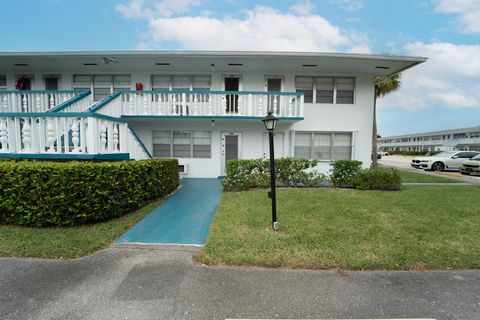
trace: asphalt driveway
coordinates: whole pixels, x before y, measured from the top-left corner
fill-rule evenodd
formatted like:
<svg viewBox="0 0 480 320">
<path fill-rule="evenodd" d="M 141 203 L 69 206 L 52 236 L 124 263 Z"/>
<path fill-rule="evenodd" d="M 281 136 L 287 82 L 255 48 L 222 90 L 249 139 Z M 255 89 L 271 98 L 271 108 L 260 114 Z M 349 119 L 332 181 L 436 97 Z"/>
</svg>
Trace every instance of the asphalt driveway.
<svg viewBox="0 0 480 320">
<path fill-rule="evenodd" d="M 357 272 L 341 273 L 333 271 L 281 270 L 254 268 L 205 267 L 192 265 L 191 252 L 172 247 L 158 250 L 111 248 L 89 257 L 66 261 L 0 258 L 0 319 L 214 319 L 237 318 L 317 318 L 322 319 L 383 318 L 480 319 L 480 271 L 388 272 Z"/>
</svg>

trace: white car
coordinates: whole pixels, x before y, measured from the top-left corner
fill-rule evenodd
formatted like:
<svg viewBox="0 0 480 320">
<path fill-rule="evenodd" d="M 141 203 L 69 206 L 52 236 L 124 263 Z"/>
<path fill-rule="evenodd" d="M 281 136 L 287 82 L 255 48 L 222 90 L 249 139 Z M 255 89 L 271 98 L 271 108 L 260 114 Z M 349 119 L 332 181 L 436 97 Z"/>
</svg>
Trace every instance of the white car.
<svg viewBox="0 0 480 320">
<path fill-rule="evenodd" d="M 427 170 L 439 171 L 448 170 L 459 170 L 460 165 L 465 161 L 479 154 L 480 152 L 468 151 L 452 151 L 450 152 L 441 152 L 437 154 L 432 156 L 418 157 L 412 159 L 411 164 L 412 167 Z"/>
</svg>

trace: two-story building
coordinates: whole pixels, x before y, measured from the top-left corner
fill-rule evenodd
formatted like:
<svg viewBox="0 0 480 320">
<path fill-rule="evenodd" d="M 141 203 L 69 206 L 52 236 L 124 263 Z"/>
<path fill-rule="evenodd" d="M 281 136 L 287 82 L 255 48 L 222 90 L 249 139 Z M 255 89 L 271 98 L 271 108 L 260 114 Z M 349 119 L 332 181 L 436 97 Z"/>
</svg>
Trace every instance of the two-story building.
<svg viewBox="0 0 480 320">
<path fill-rule="evenodd" d="M 186 177 L 216 177 L 224 175 L 226 161 L 230 159 L 248 159 L 268 156 L 267 135 L 261 120 L 269 110 L 280 119 L 275 135 L 276 158 L 290 156 L 320 160 L 320 170 L 327 171 L 332 160 L 343 159 L 356 159 L 368 166 L 371 160 L 371 146 L 374 92 L 373 77 L 379 75 L 392 75 L 424 62 L 425 58 L 384 55 L 266 52 L 53 52 L 33 53 L 0 53 L 0 157 L 40 159 L 141 159 L 153 157 L 177 157 Z"/>
</svg>

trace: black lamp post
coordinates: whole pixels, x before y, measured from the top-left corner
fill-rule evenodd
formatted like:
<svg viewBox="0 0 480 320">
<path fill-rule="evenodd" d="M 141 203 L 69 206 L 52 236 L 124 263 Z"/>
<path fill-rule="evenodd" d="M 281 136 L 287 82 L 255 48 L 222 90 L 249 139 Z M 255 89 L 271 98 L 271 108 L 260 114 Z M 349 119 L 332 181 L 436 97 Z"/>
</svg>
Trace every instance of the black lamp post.
<svg viewBox="0 0 480 320">
<path fill-rule="evenodd" d="M 271 190 L 268 195 L 271 199 L 272 203 L 272 226 L 275 231 L 277 231 L 280 229 L 280 225 L 277 220 L 276 211 L 276 196 L 275 173 L 274 148 L 274 137 L 273 132 L 275 129 L 278 119 L 273 115 L 271 111 L 269 111 L 266 117 L 262 120 L 269 134 L 270 163 Z"/>
</svg>

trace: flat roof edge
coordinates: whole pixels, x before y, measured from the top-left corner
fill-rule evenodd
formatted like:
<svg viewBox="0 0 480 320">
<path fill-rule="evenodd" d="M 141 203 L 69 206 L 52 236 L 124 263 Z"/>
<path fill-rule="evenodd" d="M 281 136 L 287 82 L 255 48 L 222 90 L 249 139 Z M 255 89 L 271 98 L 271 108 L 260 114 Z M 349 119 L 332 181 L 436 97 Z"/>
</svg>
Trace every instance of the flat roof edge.
<svg viewBox="0 0 480 320">
<path fill-rule="evenodd" d="M 253 57 L 287 57 L 318 58 L 322 57 L 335 58 L 351 58 L 372 60 L 387 60 L 408 61 L 420 63 L 429 59 L 426 57 L 407 56 L 383 54 L 346 53 L 312 52 L 293 52 L 269 51 L 57 51 L 33 52 L 23 51 L 15 52 L 0 52 L 0 57 L 9 57 L 13 56 L 20 57 L 41 57 L 64 56 L 103 56 L 107 55 L 128 56 L 175 56 L 198 57 L 233 57 L 237 56 L 242 57 L 248 56 Z"/>
</svg>

